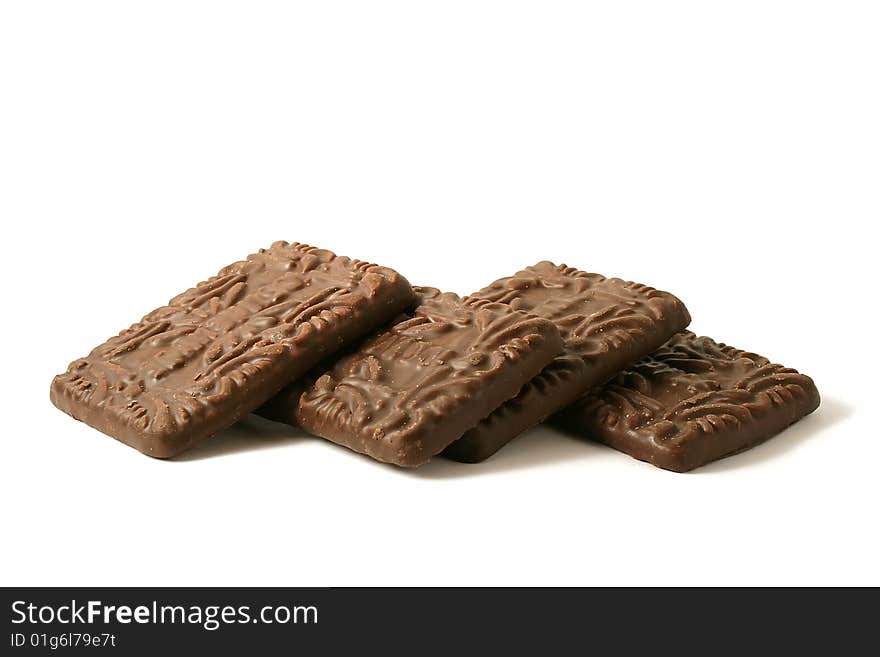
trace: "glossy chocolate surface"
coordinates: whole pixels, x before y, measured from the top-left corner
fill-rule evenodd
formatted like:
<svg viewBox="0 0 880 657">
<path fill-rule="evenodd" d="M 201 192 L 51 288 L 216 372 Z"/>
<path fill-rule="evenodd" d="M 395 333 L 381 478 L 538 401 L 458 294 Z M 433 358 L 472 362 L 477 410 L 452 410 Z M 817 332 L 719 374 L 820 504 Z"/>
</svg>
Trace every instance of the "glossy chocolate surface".
<svg viewBox="0 0 880 657">
<path fill-rule="evenodd" d="M 508 304 L 513 308 L 537 315 L 553 322 L 559 330 L 565 342 L 565 352 L 522 388 L 517 396 L 503 405 L 447 448 L 443 455 L 464 462 L 478 462 L 487 458 L 522 432 L 536 425 L 574 401 L 577 397 L 663 344 L 669 337 L 689 325 L 690 317 L 684 305 L 673 295 L 639 284 L 586 272 L 544 261 L 508 277 L 500 279 L 476 293 L 472 297 Z"/>
<path fill-rule="evenodd" d="M 334 363 L 328 371 L 316 374 L 316 380 L 302 392 L 295 387 L 284 400 L 273 400 L 268 416 L 297 423 L 306 430 L 384 462 L 407 467 L 422 465 L 514 394 L 562 350 L 562 340 L 551 322 L 515 311 L 510 306 L 477 299 L 464 299 L 429 288 L 416 288 L 421 302 L 412 315 L 367 340 L 363 345 Z"/>
<path fill-rule="evenodd" d="M 813 380 L 795 370 L 771 363 L 764 357 L 727 346 L 689 332 L 681 332 L 660 349 L 617 376 L 605 386 L 582 398 L 555 419 L 560 425 L 582 435 L 605 443 L 636 458 L 665 469 L 682 472 L 756 445 L 770 438 L 818 407 L 820 399 Z"/>
<path fill-rule="evenodd" d="M 335 255 L 331 252 L 296 243 L 279 242 L 221 270 L 217 275 L 178 296 L 70 365 L 67 372 L 54 378 L 50 396 L 56 407 L 150 456 L 166 458 L 182 452 L 250 412 L 325 357 L 396 316 L 414 302 L 410 284 L 393 270 Z"/>
</svg>

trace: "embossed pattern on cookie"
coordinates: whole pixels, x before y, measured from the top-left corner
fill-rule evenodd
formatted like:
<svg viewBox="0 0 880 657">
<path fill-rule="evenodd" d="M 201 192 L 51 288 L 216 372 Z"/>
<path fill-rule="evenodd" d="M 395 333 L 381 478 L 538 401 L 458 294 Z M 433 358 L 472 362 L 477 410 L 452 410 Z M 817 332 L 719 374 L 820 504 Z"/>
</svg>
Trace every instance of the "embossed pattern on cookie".
<svg viewBox="0 0 880 657">
<path fill-rule="evenodd" d="M 410 284 L 393 270 L 332 254 L 328 251 L 296 243 L 279 242 L 224 268 L 214 277 L 181 294 L 70 365 L 67 372 L 54 378 L 50 398 L 58 408 L 152 457 L 172 457 L 238 420 L 330 353 L 388 321 L 414 302 Z"/>
<path fill-rule="evenodd" d="M 582 398 L 557 418 L 560 424 L 583 435 L 603 442 L 634 457 L 665 469 L 682 472 L 756 445 L 770 438 L 818 407 L 820 399 L 813 380 L 795 370 L 771 363 L 764 357 L 730 347 L 686 331 L 675 336 L 660 349 L 617 376 L 605 386 Z"/>
<path fill-rule="evenodd" d="M 444 455 L 463 462 L 478 462 L 487 458 L 515 437 L 565 407 L 590 388 L 603 383 L 614 374 L 660 346 L 671 336 L 688 325 L 690 317 L 684 305 L 673 295 L 640 284 L 603 276 L 544 261 L 506 278 L 502 278 L 476 293 L 474 297 L 507 304 L 514 308 L 548 319 L 557 326 L 565 342 L 565 354 L 559 357 L 534 379 L 526 384 L 515 398 L 504 404 L 446 449 Z"/>
<path fill-rule="evenodd" d="M 306 430 L 381 461 L 409 467 L 422 465 L 515 393 L 563 349 L 558 330 L 546 320 L 512 310 L 509 306 L 476 299 L 465 299 L 429 288 L 416 288 L 422 302 L 412 316 L 373 337 L 322 374 L 305 391 L 295 404 L 296 422 Z"/>
</svg>

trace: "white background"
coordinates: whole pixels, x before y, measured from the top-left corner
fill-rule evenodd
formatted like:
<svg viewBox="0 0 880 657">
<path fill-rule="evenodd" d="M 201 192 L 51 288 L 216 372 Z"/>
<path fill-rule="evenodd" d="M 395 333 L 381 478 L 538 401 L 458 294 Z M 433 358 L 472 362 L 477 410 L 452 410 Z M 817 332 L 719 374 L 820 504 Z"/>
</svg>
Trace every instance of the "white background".
<svg viewBox="0 0 880 657">
<path fill-rule="evenodd" d="M 174 2 L 6 2 L 0 9 L 0 220 L 3 224 L 3 377 L 0 576 L 6 585 L 880 584 L 878 564 L 877 242 L 873 227 L 880 216 L 880 10 L 874 2 L 446 2 L 192 3 Z M 301 241 L 396 268 L 413 282 L 465 293 L 544 258 L 676 292 L 691 309 L 694 330 L 798 368 L 814 378 L 824 398 L 820 411 L 765 445 L 686 475 L 664 472 L 608 449 L 543 429 L 531 431 L 482 466 L 439 460 L 414 473 L 394 469 L 284 426 L 250 419 L 176 462 L 153 461 L 55 410 L 47 397 L 51 377 L 97 344 L 222 266 L 278 239 Z"/>
</svg>

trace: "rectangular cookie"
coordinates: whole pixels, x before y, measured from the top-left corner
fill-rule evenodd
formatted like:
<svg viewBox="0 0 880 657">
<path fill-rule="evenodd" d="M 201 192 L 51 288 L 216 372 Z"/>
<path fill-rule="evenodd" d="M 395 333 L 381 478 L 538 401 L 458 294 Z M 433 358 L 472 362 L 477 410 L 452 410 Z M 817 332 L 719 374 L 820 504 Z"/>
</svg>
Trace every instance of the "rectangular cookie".
<svg viewBox="0 0 880 657">
<path fill-rule="evenodd" d="M 276 242 L 270 247 L 222 269 L 216 276 L 181 294 L 70 365 L 69 370 L 53 379 L 50 395 L 55 406 L 76 418 L 152 457 L 173 457 L 231 424 L 254 409 L 328 355 L 398 315 L 415 301 L 409 283 L 393 270 L 347 258 L 306 245 Z"/>
<path fill-rule="evenodd" d="M 795 370 L 771 363 L 764 357 L 733 348 L 687 331 L 675 336 L 660 349 L 617 376 L 605 386 L 583 397 L 553 420 L 567 429 L 607 444 L 638 459 L 668 470 L 683 472 L 754 446 L 772 437 L 818 407 L 820 399 L 813 380 Z"/>
<path fill-rule="evenodd" d="M 559 329 L 565 342 L 565 352 L 522 388 L 517 396 L 504 404 L 446 449 L 444 455 L 462 462 L 478 462 L 486 459 L 519 434 L 537 425 L 572 402 L 589 389 L 606 381 L 616 373 L 662 345 L 666 340 L 689 324 L 690 317 L 682 302 L 673 295 L 639 284 L 599 275 L 544 261 L 506 278 L 501 279 L 471 296 L 494 302 L 499 302 L 552 321 Z"/>
<path fill-rule="evenodd" d="M 477 299 L 465 299 L 429 288 L 416 288 L 422 302 L 411 316 L 374 336 L 335 363 L 304 390 L 294 385 L 260 412 L 274 419 L 295 423 L 307 431 L 384 462 L 407 467 L 421 466 L 514 394 L 564 348 L 558 330 L 549 321 L 515 311 L 510 306 Z"/>
</svg>

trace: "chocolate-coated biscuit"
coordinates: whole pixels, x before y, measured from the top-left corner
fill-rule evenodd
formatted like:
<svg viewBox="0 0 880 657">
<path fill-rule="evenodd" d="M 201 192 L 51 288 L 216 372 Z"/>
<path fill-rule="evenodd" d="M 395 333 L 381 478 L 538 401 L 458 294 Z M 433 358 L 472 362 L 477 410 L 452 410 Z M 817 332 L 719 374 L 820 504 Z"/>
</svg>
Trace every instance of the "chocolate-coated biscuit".
<svg viewBox="0 0 880 657">
<path fill-rule="evenodd" d="M 279 242 L 221 270 L 216 276 L 183 293 L 95 349 L 86 357 L 72 362 L 67 372 L 54 378 L 50 396 L 56 407 L 150 456 L 165 458 L 174 456 L 228 426 L 257 407 L 325 357 L 396 316 L 415 301 L 409 283 L 393 270 L 335 255 L 331 252 L 295 243 Z"/>
<path fill-rule="evenodd" d="M 409 467 L 421 466 L 514 394 L 562 350 L 562 341 L 556 328 L 546 320 L 515 311 L 510 306 L 477 299 L 461 299 L 456 295 L 422 287 L 416 290 L 422 301 L 411 316 L 374 336 L 335 363 L 302 392 L 296 386 L 272 402 L 269 417 L 299 424 L 305 430 L 387 463 Z"/>
<path fill-rule="evenodd" d="M 605 386 L 585 396 L 554 419 L 559 425 L 579 434 L 605 443 L 636 458 L 668 470 L 684 472 L 719 458 L 745 450 L 770 438 L 817 408 L 821 400 L 812 379 L 795 370 L 771 363 L 764 357 L 727 346 L 686 331 L 675 336 L 660 349 L 617 376 Z"/>
<path fill-rule="evenodd" d="M 557 326 L 565 342 L 565 352 L 545 368 L 537 377 L 525 384 L 517 396 L 504 404 L 447 448 L 444 455 L 462 462 L 478 462 L 486 459 L 519 434 L 536 425 L 563 408 L 589 389 L 604 382 L 619 371 L 660 346 L 674 334 L 689 325 L 690 317 L 684 305 L 673 295 L 639 284 L 585 272 L 546 261 L 495 282 L 472 297 L 508 304 L 512 307 L 550 320 Z"/>
</svg>

